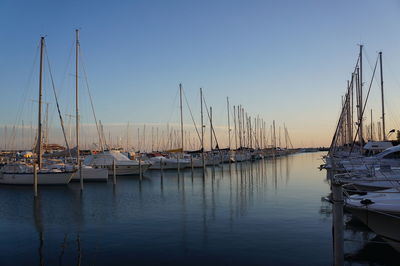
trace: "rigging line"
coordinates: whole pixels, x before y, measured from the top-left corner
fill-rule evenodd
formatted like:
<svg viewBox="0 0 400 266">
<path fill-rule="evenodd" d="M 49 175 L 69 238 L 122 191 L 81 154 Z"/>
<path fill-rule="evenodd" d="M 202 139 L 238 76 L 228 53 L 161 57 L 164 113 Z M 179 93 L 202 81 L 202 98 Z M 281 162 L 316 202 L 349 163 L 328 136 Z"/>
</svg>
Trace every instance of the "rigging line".
<svg viewBox="0 0 400 266">
<path fill-rule="evenodd" d="M 69 76 L 68 72 L 70 68 L 72 59 L 73 57 L 73 53 L 75 46 L 75 41 L 74 39 L 71 43 L 68 55 L 67 63 L 64 70 L 60 88 L 59 90 L 62 91 L 65 86 L 67 78 L 69 78 Z M 68 94 L 66 94 L 65 101 L 66 103 L 65 112 L 69 114 L 73 113 L 72 108 L 73 110 L 73 97 L 72 90 L 67 90 Z M 69 87 L 68 84 L 67 87 Z"/>
<path fill-rule="evenodd" d="M 371 63 L 369 59 L 368 54 L 365 48 L 364 49 L 365 55 L 369 66 L 371 70 L 372 72 L 373 70 Z M 377 86 L 380 87 L 379 80 L 378 82 L 377 77 L 375 77 L 374 80 L 375 81 Z"/>
<path fill-rule="evenodd" d="M 97 131 L 99 139 L 100 148 L 104 151 L 104 149 L 103 145 L 99 128 L 95 111 L 92 97 L 88 81 L 86 70 L 83 58 L 83 54 L 82 54 L 80 46 L 79 47 L 79 52 L 81 56 L 81 60 L 82 68 L 84 75 L 86 85 L 89 97 L 92 110 L 94 118 Z"/>
<path fill-rule="evenodd" d="M 203 100 L 206 108 L 205 108 L 207 112 L 207 115 L 209 119 L 210 123 L 211 123 L 211 117 L 209 112 L 207 104 L 204 97 L 204 93 L 203 95 Z M 215 127 L 211 124 L 210 127 L 211 127 L 214 137 L 215 142 L 216 140 L 216 144 L 218 147 L 219 150 L 219 145 L 216 135 L 214 128 Z M 213 148 L 214 147 L 211 147 L 211 151 Z"/>
<path fill-rule="evenodd" d="M 398 80 L 396 75 L 395 75 L 393 70 L 390 65 L 390 61 L 388 64 L 388 60 L 387 61 L 385 57 L 385 61 L 386 60 L 385 66 L 389 71 L 389 72 L 394 79 L 395 82 L 398 88 L 400 89 L 400 84 L 399 80 Z M 400 117 L 398 114 L 399 114 L 396 109 L 396 112 L 393 112 L 394 110 L 390 108 L 390 106 L 387 100 L 387 98 L 385 98 L 385 105 L 389 107 L 389 113 L 395 114 L 394 115 L 394 117 Z M 396 121 L 393 118 L 393 116 L 389 115 L 393 121 L 395 121 L 395 124 L 398 124 L 398 121 Z"/>
<path fill-rule="evenodd" d="M 335 132 L 331 142 L 330 148 L 328 154 L 333 154 L 331 153 L 335 150 L 334 147 L 336 145 L 337 141 L 337 136 L 338 132 L 342 117 L 344 110 L 342 106 L 342 110 L 340 113 L 339 120 L 337 124 Z M 353 85 L 354 79 L 354 75 L 353 75 L 356 71 L 360 61 L 360 56 L 358 56 L 357 59 L 356 63 L 353 69 L 351 81 L 349 85 L 349 87 L 352 87 Z M 355 140 L 356 139 L 354 139 L 352 147 L 354 146 Z M 357 131 L 358 133 L 358 128 Z M 351 154 L 351 151 L 350 152 Z"/>
<path fill-rule="evenodd" d="M 69 51 L 68 58 L 66 66 L 64 70 L 64 73 L 60 88 L 61 89 L 63 88 L 66 80 L 68 76 L 67 73 L 69 69 L 70 64 L 72 60 L 72 54 L 75 47 L 75 41 L 74 39 L 71 43 L 70 49 Z"/>
<path fill-rule="evenodd" d="M 167 121 L 167 124 L 170 124 L 172 117 L 174 113 L 174 109 L 172 109 L 170 113 L 169 117 Z M 179 88 L 176 92 L 172 105 L 172 106 L 176 106 L 175 105 L 177 98 L 177 97 L 179 93 Z"/>
<path fill-rule="evenodd" d="M 364 114 L 365 108 L 366 110 L 366 105 L 368 100 L 371 88 L 376 71 L 377 66 L 379 57 L 378 57 L 376 61 L 372 76 L 369 87 L 367 95 L 364 103 L 360 118 L 361 116 L 361 120 Z M 350 151 L 350 155 L 353 150 L 355 141 L 357 137 L 358 133 L 359 135 L 360 124 L 359 124 L 355 135 L 355 139 L 353 140 L 353 144 L 351 149 Z M 359 144 L 362 145 L 362 143 Z M 362 135 L 361 138 L 362 140 Z"/>
<path fill-rule="evenodd" d="M 338 136 L 339 132 L 342 127 L 341 122 L 342 124 L 342 117 L 344 114 L 345 111 L 344 106 L 343 105 L 339 116 L 339 120 L 337 124 L 335 132 L 333 137 L 332 140 L 328 154 L 332 154 L 335 150 L 336 152 L 336 147 L 335 149 L 338 140 Z M 349 100 L 350 94 L 349 96 L 350 91 L 351 90 L 349 89 L 353 87 L 354 79 L 354 73 L 355 73 L 358 66 L 358 64 L 360 60 L 360 56 L 359 55 L 356 64 L 352 73 L 352 75 L 350 83 L 347 88 L 346 91 L 345 97 L 346 97 L 345 103 L 348 104 L 350 104 Z M 353 144 L 354 146 L 354 141 Z"/>
<path fill-rule="evenodd" d="M 51 71 L 50 62 L 47 51 L 47 49 L 46 45 L 44 46 L 45 50 L 45 56 L 47 60 L 49 73 L 51 81 L 53 91 L 56 103 L 57 109 L 59 116 L 61 126 L 65 142 L 69 156 L 72 157 L 66 134 L 65 132 L 64 123 L 60 109 L 54 82 L 53 76 Z"/>
<path fill-rule="evenodd" d="M 26 105 L 23 103 L 27 102 L 27 98 L 29 98 L 28 92 L 29 86 L 31 83 L 33 79 L 34 70 L 35 66 L 37 63 L 37 57 L 38 59 L 40 45 L 38 44 L 36 48 L 36 50 L 33 62 L 28 79 L 26 85 L 23 90 L 21 98 L 23 98 L 23 99 L 19 104 L 17 108 L 17 112 L 15 116 L 13 127 L 15 128 L 15 126 L 19 125 L 22 115 L 23 111 L 23 107 Z M 10 143 L 13 147 L 16 136 L 16 133 L 12 131 L 10 135 L 11 139 L 11 143 Z"/>
<path fill-rule="evenodd" d="M 343 115 L 344 117 L 345 111 L 345 105 L 343 105 L 339 114 L 339 118 L 337 124 L 335 128 L 335 132 L 332 138 L 329 151 L 327 155 L 332 154 L 336 151 L 336 145 L 338 140 L 338 136 L 339 132 L 342 127 Z M 352 78 L 349 86 L 347 87 L 345 97 L 346 97 L 345 102 L 347 105 L 350 95 L 349 93 L 350 89 L 350 88 L 353 84 L 354 79 L 354 75 L 352 75 Z"/>
<path fill-rule="evenodd" d="M 196 123 L 192 114 L 192 112 L 187 99 L 186 96 L 185 92 L 186 91 L 182 90 L 183 92 L 183 96 L 184 94 L 185 101 L 189 110 L 190 115 L 194 124 L 197 135 L 200 141 L 201 141 L 201 138 L 198 130 L 197 127 Z"/>
</svg>

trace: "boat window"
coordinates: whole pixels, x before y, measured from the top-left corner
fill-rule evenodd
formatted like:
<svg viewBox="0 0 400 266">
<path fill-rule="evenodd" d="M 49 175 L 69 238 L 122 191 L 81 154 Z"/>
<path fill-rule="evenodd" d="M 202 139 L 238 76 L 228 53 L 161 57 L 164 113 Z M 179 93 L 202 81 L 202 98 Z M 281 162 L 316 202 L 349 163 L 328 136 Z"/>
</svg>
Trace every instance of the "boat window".
<svg viewBox="0 0 400 266">
<path fill-rule="evenodd" d="M 386 159 L 400 159 L 400 151 L 398 151 L 396 152 L 390 153 L 382 158 Z"/>
</svg>

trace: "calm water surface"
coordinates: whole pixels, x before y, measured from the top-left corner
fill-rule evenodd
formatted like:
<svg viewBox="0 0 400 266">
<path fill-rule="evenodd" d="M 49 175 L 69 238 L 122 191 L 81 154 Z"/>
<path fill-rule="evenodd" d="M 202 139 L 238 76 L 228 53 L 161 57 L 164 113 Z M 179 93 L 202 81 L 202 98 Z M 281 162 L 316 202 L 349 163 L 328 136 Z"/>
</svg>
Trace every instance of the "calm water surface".
<svg viewBox="0 0 400 266">
<path fill-rule="evenodd" d="M 84 265 L 145 265 L 162 264 L 219 265 L 331 265 L 333 260 L 331 212 L 331 205 L 321 199 L 329 194 L 329 186 L 326 181 L 326 172 L 318 170 L 323 153 L 305 153 L 269 160 L 207 168 L 204 180 L 201 169 L 181 171 L 180 176 L 174 171 L 165 171 L 161 179 L 161 171 L 148 171 L 141 182 L 138 177 L 118 177 L 117 184 L 107 183 L 87 183 L 81 195 L 78 182 L 62 187 L 40 187 L 40 197 L 34 201 L 32 188 L 5 186 L 0 187 L 0 265 L 32 265 L 36 264 L 57 265 L 74 265 L 80 263 Z M 348 222 L 346 226 L 345 241 L 346 262 L 355 265 L 373 262 L 378 265 L 390 264 L 390 259 L 400 259 L 398 254 L 366 228 L 354 222 Z"/>
</svg>

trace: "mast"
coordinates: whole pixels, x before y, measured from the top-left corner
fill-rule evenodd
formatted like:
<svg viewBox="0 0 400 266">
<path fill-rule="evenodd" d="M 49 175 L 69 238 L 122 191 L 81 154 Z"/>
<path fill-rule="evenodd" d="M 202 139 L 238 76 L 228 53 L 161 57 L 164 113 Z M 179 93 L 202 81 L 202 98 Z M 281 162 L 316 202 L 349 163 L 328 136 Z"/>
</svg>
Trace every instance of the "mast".
<svg viewBox="0 0 400 266">
<path fill-rule="evenodd" d="M 346 117 L 347 125 L 347 135 L 346 144 L 349 145 L 352 141 L 352 132 L 351 109 L 351 97 L 352 97 L 350 85 L 350 81 L 348 79 L 347 82 L 347 90 L 346 111 L 347 119 Z"/>
<path fill-rule="evenodd" d="M 22 138 L 22 149 L 25 149 L 24 140 L 24 120 L 22 120 L 22 132 L 21 136 Z"/>
<path fill-rule="evenodd" d="M 275 120 L 273 120 L 273 142 L 274 150 L 276 150 L 276 135 L 275 124 Z"/>
<path fill-rule="evenodd" d="M 78 166 L 80 165 L 79 160 L 79 96 L 78 98 L 79 94 L 78 80 L 79 80 L 78 74 L 79 68 L 78 70 L 79 64 L 79 60 L 78 62 L 79 56 L 79 31 L 80 30 L 76 29 L 76 48 L 75 75 L 75 88 L 76 104 L 75 102 L 76 108 L 76 142 L 77 156 L 77 160 Z"/>
<path fill-rule="evenodd" d="M 80 170 L 80 178 L 81 190 L 83 190 L 83 179 L 81 165 L 80 159 L 79 138 L 79 82 L 78 84 L 79 78 L 79 49 L 79 45 L 80 47 L 79 40 L 79 30 L 77 29 L 75 30 L 76 36 L 76 46 L 75 77 L 75 81 L 76 111 L 76 158 L 78 167 Z"/>
<path fill-rule="evenodd" d="M 78 60 L 79 56 L 79 31 L 80 30 L 76 29 L 76 48 L 75 75 L 75 83 L 76 109 L 76 142 L 77 156 L 77 160 L 78 166 L 80 165 L 79 160 L 79 96 L 78 98 L 79 94 L 78 79 L 79 81 L 78 73 L 79 69 L 78 68 L 79 64 Z"/>
<path fill-rule="evenodd" d="M 242 124 L 241 117 L 241 105 L 239 105 L 237 109 L 238 122 L 238 126 L 239 142 L 239 148 L 242 148 L 242 129 L 241 122 Z"/>
<path fill-rule="evenodd" d="M 202 88 L 200 88 L 200 99 L 201 105 L 200 103 L 201 111 L 201 143 L 202 161 L 202 166 L 204 170 L 205 167 L 205 162 L 204 145 L 204 129 L 203 112 L 203 95 Z M 205 173 L 203 170 L 203 178 L 204 178 Z"/>
<path fill-rule="evenodd" d="M 154 150 L 154 128 L 152 125 L 151 130 L 151 152 L 155 151 Z"/>
<path fill-rule="evenodd" d="M 230 151 L 231 145 L 231 136 L 230 121 L 230 114 L 229 101 L 229 97 L 227 97 L 227 106 L 228 122 L 228 147 Z"/>
<path fill-rule="evenodd" d="M 201 106 L 200 104 L 201 108 L 201 147 L 203 153 L 204 151 L 204 129 L 203 112 L 203 99 L 202 88 L 200 88 L 200 92 Z"/>
<path fill-rule="evenodd" d="M 371 118 L 370 131 L 370 138 L 372 142 L 373 138 L 373 111 L 371 108 L 371 116 L 370 120 Z"/>
<path fill-rule="evenodd" d="M 386 138 L 385 119 L 384 104 L 384 98 L 383 75 L 383 69 L 382 56 L 382 52 L 379 52 L 380 64 L 380 70 L 381 88 L 381 92 L 382 110 L 382 131 L 383 139 L 384 141 L 388 140 Z"/>
<path fill-rule="evenodd" d="M 210 107 L 210 149 L 212 153 L 213 150 L 213 134 L 212 119 L 212 107 Z"/>
<path fill-rule="evenodd" d="M 39 169 L 42 167 L 42 116 L 42 85 L 43 65 L 43 54 L 45 42 L 45 38 L 41 36 L 40 53 L 40 61 L 39 82 L 39 86 L 38 115 L 38 128 L 37 149 L 37 162 Z"/>
<path fill-rule="evenodd" d="M 285 147 L 287 151 L 288 147 L 288 142 L 287 138 L 288 138 L 287 134 L 287 130 L 284 122 L 284 127 L 285 141 Z"/>
<path fill-rule="evenodd" d="M 181 127 L 181 143 L 182 153 L 183 155 L 184 147 L 184 139 L 183 122 L 183 115 L 182 98 L 182 84 L 179 84 L 180 96 L 180 111 Z"/>
<path fill-rule="evenodd" d="M 362 53 L 363 45 L 360 45 L 360 50 L 359 57 L 360 61 L 359 68 L 359 99 L 360 97 L 359 104 L 359 111 L 360 115 L 359 120 L 359 137 L 360 147 L 361 153 L 363 150 L 363 119 L 362 115 L 363 111 L 363 93 L 362 89 L 363 87 L 362 68 Z"/>
<path fill-rule="evenodd" d="M 234 127 L 235 143 L 235 151 L 237 148 L 237 133 L 236 118 L 236 108 L 237 107 L 233 106 L 234 114 Z"/>
<path fill-rule="evenodd" d="M 126 145 L 126 151 L 128 151 L 129 147 L 129 122 L 128 120 L 127 126 L 127 130 Z"/>
</svg>

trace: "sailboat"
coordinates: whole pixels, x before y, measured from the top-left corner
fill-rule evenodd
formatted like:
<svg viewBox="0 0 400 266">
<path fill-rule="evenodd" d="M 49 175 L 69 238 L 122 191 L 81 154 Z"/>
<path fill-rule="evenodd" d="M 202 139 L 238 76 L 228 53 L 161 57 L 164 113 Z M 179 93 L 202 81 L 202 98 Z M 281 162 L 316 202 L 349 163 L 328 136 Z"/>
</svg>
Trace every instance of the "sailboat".
<svg viewBox="0 0 400 266">
<path fill-rule="evenodd" d="M 22 162 L 16 162 L 6 165 L 1 169 L 0 176 L 0 184 L 21 185 L 34 185 L 35 171 L 37 175 L 37 184 L 42 185 L 64 185 L 69 183 L 72 177 L 76 172 L 76 170 L 63 168 L 61 169 L 55 169 L 44 166 L 42 158 L 43 149 L 42 148 L 42 85 L 43 65 L 45 41 L 45 37 L 41 37 L 40 46 L 40 60 L 39 83 L 38 119 L 38 135 L 36 149 L 36 164 L 32 165 Z"/>
<path fill-rule="evenodd" d="M 86 181 L 108 181 L 108 170 L 100 168 L 94 168 L 91 166 L 86 165 L 82 165 L 80 158 L 79 141 L 79 92 L 78 94 L 79 88 L 79 73 L 78 69 L 79 63 L 78 64 L 80 47 L 79 35 L 79 31 L 77 28 L 75 32 L 76 34 L 76 39 L 75 43 L 76 49 L 75 55 L 76 59 L 75 70 L 75 81 L 76 111 L 76 117 L 75 115 L 76 123 L 76 160 L 77 174 L 71 179 L 74 181 L 80 181 L 81 183 L 85 180 Z"/>
</svg>

